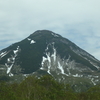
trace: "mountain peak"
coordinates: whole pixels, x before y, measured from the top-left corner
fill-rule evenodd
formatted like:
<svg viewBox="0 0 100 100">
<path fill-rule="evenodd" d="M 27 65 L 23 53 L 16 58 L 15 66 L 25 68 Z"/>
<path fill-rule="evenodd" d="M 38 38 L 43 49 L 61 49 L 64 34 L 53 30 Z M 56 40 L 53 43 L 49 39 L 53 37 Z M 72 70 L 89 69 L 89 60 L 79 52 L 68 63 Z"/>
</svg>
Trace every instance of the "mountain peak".
<svg viewBox="0 0 100 100">
<path fill-rule="evenodd" d="M 48 34 L 55 33 L 49 30 L 38 30 L 34 32 L 34 34 L 41 33 L 43 34 L 44 33 Z"/>
<path fill-rule="evenodd" d="M 38 30 L 33 33 L 39 32 L 42 33 L 44 32 L 51 33 L 53 31 L 47 30 Z"/>
<path fill-rule="evenodd" d="M 49 30 L 38 30 L 36 31 L 29 36 L 29 37 L 38 36 L 47 36 L 48 35 L 54 37 L 62 37 L 60 35 L 53 32 Z"/>
</svg>

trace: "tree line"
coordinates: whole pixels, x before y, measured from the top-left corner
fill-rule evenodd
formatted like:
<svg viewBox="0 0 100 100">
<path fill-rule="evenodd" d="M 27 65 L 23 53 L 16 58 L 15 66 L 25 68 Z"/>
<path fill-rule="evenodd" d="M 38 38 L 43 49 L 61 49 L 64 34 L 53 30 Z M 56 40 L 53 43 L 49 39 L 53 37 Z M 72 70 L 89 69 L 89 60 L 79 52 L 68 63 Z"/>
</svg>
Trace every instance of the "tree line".
<svg viewBox="0 0 100 100">
<path fill-rule="evenodd" d="M 45 76 L 39 78 L 39 79 L 33 76 L 30 76 L 28 77 L 20 83 L 14 83 L 0 82 L 0 100 L 100 100 L 100 85 L 95 86 L 89 89 L 88 91 L 79 93 L 74 92 L 71 88 L 70 85 L 57 82 L 53 77 L 47 75 Z"/>
</svg>

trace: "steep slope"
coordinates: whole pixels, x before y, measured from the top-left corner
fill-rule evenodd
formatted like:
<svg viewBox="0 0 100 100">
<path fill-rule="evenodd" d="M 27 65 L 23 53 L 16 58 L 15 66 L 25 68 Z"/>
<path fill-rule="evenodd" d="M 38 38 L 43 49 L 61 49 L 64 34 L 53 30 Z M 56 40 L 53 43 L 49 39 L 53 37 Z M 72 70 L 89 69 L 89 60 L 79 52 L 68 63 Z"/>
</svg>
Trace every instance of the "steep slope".
<svg viewBox="0 0 100 100">
<path fill-rule="evenodd" d="M 10 76 L 13 76 L 21 74 L 24 75 L 33 74 L 40 75 L 45 74 L 49 74 L 51 75 L 60 81 L 65 81 L 65 82 L 69 80 L 73 77 L 74 78 L 79 78 L 83 80 L 83 78 L 87 78 L 87 80 L 89 80 L 91 84 L 95 84 L 94 85 L 99 83 L 100 69 L 100 61 L 98 60 L 88 53 L 80 48 L 76 45 L 67 39 L 51 31 L 45 30 L 38 30 L 25 39 L 6 48 L 0 51 L 0 69 L 1 73 L 6 74 Z"/>
</svg>

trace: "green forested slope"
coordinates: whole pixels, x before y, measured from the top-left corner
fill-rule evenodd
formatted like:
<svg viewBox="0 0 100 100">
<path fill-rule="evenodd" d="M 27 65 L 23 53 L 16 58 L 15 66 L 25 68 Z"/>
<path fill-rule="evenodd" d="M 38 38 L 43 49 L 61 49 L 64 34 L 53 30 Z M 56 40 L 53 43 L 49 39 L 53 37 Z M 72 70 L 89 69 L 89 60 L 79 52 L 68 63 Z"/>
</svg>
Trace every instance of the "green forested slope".
<svg viewBox="0 0 100 100">
<path fill-rule="evenodd" d="M 76 93 L 71 89 L 69 85 L 59 83 L 56 81 L 50 76 L 44 76 L 39 79 L 36 78 L 32 76 L 31 76 L 27 78 L 22 82 L 18 84 L 19 83 L 8 84 L 10 83 L 0 82 L 0 100 L 100 100 L 100 87 L 99 85 L 94 87 L 93 87 L 86 92 L 82 93 Z"/>
</svg>

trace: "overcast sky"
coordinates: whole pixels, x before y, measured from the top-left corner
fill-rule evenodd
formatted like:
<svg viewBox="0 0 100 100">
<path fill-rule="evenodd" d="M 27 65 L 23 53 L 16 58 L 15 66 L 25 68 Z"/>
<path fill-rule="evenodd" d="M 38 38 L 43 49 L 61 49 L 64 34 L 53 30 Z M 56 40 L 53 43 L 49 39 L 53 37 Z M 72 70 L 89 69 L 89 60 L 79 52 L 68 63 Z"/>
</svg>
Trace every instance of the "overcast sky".
<svg viewBox="0 0 100 100">
<path fill-rule="evenodd" d="M 85 50 L 100 60 L 100 15 L 100 0 L 0 0 L 0 50 L 6 47 L 27 37 L 32 33 L 37 30 L 41 30 L 43 29 L 50 30 L 63 36 L 67 38 L 83 49 Z"/>
</svg>

